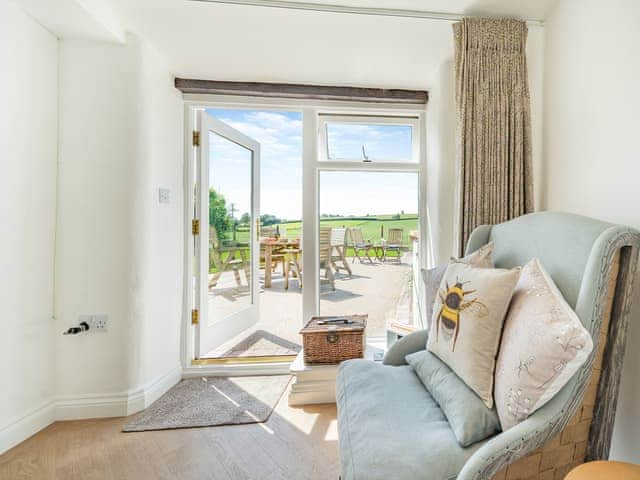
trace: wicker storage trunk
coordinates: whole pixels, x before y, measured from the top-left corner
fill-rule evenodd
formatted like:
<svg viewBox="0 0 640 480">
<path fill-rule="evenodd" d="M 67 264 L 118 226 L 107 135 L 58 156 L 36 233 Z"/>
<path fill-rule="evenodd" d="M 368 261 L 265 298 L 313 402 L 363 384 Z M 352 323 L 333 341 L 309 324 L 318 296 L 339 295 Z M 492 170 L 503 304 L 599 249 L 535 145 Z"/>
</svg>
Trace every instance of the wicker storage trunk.
<svg viewBox="0 0 640 480">
<path fill-rule="evenodd" d="M 365 345 L 365 329 L 368 315 L 354 315 L 323 317 L 312 317 L 305 327 L 300 332 L 303 338 L 304 363 L 309 364 L 335 364 L 347 359 L 363 358 Z"/>
</svg>

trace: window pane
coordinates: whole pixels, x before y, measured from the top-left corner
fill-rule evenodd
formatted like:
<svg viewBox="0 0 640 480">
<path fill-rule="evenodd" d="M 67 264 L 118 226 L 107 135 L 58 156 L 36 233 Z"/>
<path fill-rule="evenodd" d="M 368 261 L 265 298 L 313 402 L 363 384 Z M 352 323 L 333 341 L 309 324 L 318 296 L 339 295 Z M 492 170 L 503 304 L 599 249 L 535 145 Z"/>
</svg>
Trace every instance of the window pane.
<svg viewBox="0 0 640 480">
<path fill-rule="evenodd" d="M 209 136 L 209 278 L 209 321 L 212 323 L 221 321 L 253 305 L 251 275 L 252 245 L 250 241 L 248 229 L 241 226 L 239 220 L 243 214 L 248 216 L 247 224 L 251 225 L 252 211 L 252 177 L 253 155 L 250 150 L 210 131 Z"/>
<path fill-rule="evenodd" d="M 384 162 L 411 162 L 416 161 L 412 154 L 412 125 L 384 125 L 341 123 L 326 123 L 328 160 L 339 161 L 361 161 Z"/>
<path fill-rule="evenodd" d="M 321 315 L 335 316 L 368 313 L 367 338 L 385 338 L 387 330 L 400 326 L 424 328 L 418 301 L 420 297 L 415 289 L 421 284 L 419 262 L 416 254 L 419 250 L 418 173 L 377 172 L 320 171 L 319 197 L 320 205 L 318 252 L 319 278 L 319 302 Z"/>
</svg>

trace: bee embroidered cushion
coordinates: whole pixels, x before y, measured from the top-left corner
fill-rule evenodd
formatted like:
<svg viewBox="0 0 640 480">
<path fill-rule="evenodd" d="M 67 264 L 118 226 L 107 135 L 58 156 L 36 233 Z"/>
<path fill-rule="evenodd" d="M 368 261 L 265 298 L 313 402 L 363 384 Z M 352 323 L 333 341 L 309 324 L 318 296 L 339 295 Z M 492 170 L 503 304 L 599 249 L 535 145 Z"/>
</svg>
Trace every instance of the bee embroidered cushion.
<svg viewBox="0 0 640 480">
<path fill-rule="evenodd" d="M 444 264 L 430 269 L 422 269 L 422 274 L 425 287 L 426 313 L 427 322 L 431 321 L 433 313 L 433 308 L 437 295 L 438 290 L 443 277 L 446 271 L 448 264 Z M 494 268 L 493 258 L 494 244 L 492 241 L 458 261 L 480 268 Z"/>
<path fill-rule="evenodd" d="M 493 389 L 495 362 L 498 350 L 503 323 L 512 295 L 520 275 L 520 268 L 508 270 L 502 269 L 477 268 L 467 264 L 452 260 L 448 266 L 441 283 L 435 303 L 427 344 L 427 349 L 436 355 L 454 371 L 482 400 L 489 409 L 493 406 Z"/>
<path fill-rule="evenodd" d="M 537 258 L 533 259 L 524 267 L 513 297 L 505 322 L 503 336 L 496 366 L 495 391 L 496 408 L 504 431 L 519 423 L 545 404 L 560 390 L 587 359 L 593 347 L 591 336 L 564 298 Z"/>
</svg>

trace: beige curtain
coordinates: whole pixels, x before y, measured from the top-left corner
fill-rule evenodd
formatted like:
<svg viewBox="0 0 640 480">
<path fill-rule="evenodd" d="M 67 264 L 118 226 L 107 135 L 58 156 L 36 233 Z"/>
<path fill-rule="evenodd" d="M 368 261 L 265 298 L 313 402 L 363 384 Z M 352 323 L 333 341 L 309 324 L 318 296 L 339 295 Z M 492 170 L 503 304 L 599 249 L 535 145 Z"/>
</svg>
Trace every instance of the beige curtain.
<svg viewBox="0 0 640 480">
<path fill-rule="evenodd" d="M 533 195 L 531 157 L 530 104 L 525 50 L 527 33 L 526 22 L 510 19 L 465 18 L 454 25 L 457 126 L 457 150 L 459 166 L 459 210 L 460 254 L 464 249 L 470 234 L 477 225 L 500 223 L 533 210 Z"/>
</svg>

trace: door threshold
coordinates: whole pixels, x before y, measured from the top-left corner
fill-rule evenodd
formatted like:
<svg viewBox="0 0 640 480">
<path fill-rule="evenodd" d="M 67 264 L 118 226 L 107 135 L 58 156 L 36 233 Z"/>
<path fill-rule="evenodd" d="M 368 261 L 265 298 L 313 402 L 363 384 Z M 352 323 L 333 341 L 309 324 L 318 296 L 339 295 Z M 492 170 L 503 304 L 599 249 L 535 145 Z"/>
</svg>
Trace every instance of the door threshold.
<svg viewBox="0 0 640 480">
<path fill-rule="evenodd" d="M 293 362 L 297 355 L 275 355 L 273 356 L 240 357 L 205 358 L 195 359 L 192 360 L 191 364 L 195 366 L 210 365 L 234 365 L 257 364 L 265 364 L 274 363 Z"/>
</svg>

